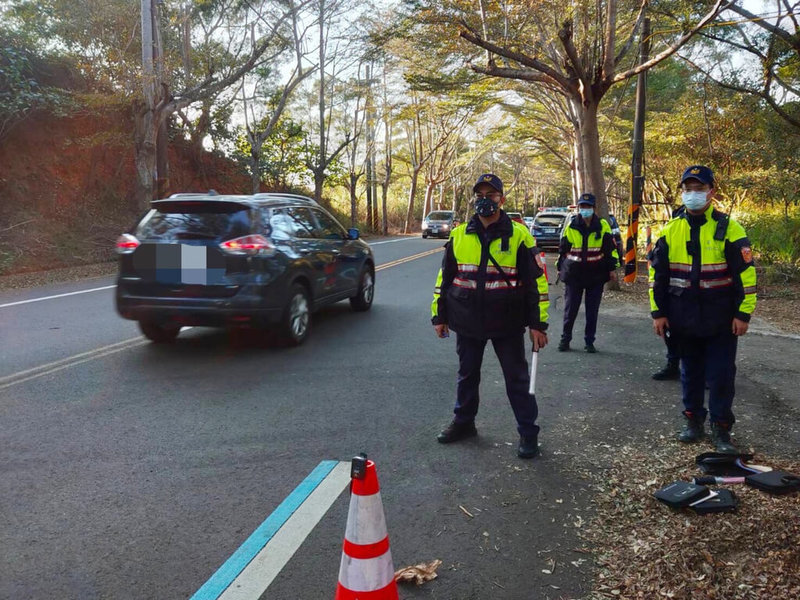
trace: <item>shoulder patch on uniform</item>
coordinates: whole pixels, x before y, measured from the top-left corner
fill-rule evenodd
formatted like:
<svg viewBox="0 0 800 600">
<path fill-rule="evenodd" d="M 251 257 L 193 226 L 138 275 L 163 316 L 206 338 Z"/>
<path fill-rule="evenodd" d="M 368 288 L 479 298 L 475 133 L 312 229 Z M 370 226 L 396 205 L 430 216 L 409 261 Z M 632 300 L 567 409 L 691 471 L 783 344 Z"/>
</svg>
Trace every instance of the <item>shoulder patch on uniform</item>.
<svg viewBox="0 0 800 600">
<path fill-rule="evenodd" d="M 749 245 L 741 248 L 741 253 L 743 260 L 745 263 L 749 263 L 753 260 L 751 247 L 750 249 Z"/>
</svg>

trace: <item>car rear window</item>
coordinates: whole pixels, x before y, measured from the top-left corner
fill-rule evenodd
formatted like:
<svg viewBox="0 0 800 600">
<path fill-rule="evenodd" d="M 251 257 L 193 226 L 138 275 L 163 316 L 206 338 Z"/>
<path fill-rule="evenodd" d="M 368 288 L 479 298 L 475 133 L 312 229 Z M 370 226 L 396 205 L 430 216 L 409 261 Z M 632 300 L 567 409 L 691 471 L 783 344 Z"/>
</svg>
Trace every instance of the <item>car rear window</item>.
<svg viewBox="0 0 800 600">
<path fill-rule="evenodd" d="M 142 220 L 135 232 L 136 237 L 143 240 L 203 239 L 214 240 L 225 240 L 249 234 L 251 230 L 250 212 L 248 207 L 240 204 L 215 202 L 177 202 L 173 203 L 159 203 L 157 207 Z"/>
<path fill-rule="evenodd" d="M 535 218 L 535 225 L 542 227 L 561 227 L 562 224 L 566 216 L 558 215 L 540 215 Z"/>
<path fill-rule="evenodd" d="M 428 215 L 427 220 L 450 220 L 452 217 L 452 212 L 440 211 L 438 212 L 433 212 Z"/>
</svg>

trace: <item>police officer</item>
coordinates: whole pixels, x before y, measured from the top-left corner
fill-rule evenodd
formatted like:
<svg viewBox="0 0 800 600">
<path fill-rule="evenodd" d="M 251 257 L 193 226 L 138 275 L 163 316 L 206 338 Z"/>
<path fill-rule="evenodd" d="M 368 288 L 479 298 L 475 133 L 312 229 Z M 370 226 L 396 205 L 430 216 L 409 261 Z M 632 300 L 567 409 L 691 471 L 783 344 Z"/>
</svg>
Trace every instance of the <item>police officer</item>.
<svg viewBox="0 0 800 600">
<path fill-rule="evenodd" d="M 663 337 L 669 331 L 678 333 L 685 426 L 678 436 L 681 442 L 694 442 L 705 436 L 704 421 L 710 411 L 711 438 L 717 452 L 738 453 L 736 447 L 731 443 L 730 432 L 735 420 L 732 408 L 736 368 L 735 363 L 738 336 L 745 335 L 756 301 L 756 275 L 749 241 L 742 226 L 714 208 L 715 180 L 710 168 L 700 165 L 687 167 L 681 178 L 682 198 L 686 211 L 666 224 L 654 249 L 650 269 L 650 300 L 655 334 Z M 709 389 L 708 412 L 704 406 L 705 386 Z"/>
<path fill-rule="evenodd" d="M 663 338 L 666 348 L 666 357 L 667 361 L 664 367 L 652 374 L 652 379 L 661 381 L 666 380 L 677 380 L 680 376 L 680 368 L 679 347 L 677 333 L 674 331 L 668 331 Z M 672 211 L 672 219 L 678 217 L 685 212 L 685 206 L 682 205 Z M 651 260 L 652 256 L 648 256 L 648 260 Z"/>
<path fill-rule="evenodd" d="M 439 443 L 450 443 L 477 435 L 474 420 L 478 411 L 480 372 L 486 342 L 491 341 L 503 371 L 507 393 L 516 418 L 520 437 L 517 453 L 520 458 L 532 458 L 538 454 L 538 409 L 535 397 L 529 393 L 529 375 L 525 352 L 524 333 L 526 325 L 535 351 L 546 346 L 548 287 L 531 234 L 524 225 L 513 222 L 501 208 L 505 201 L 502 181 L 495 174 L 485 174 L 478 179 L 473 189 L 475 214 L 468 223 L 459 225 L 451 233 L 436 282 L 432 305 L 432 322 L 438 337 L 448 337 L 450 328 L 457 333 L 456 346 L 459 362 L 454 420 L 438 436 Z"/>
<path fill-rule="evenodd" d="M 558 351 L 569 351 L 573 327 L 580 305 L 582 296 L 585 291 L 585 304 L 586 320 L 584 340 L 586 352 L 595 353 L 596 349 L 594 345 L 599 308 L 602 297 L 604 284 L 611 279 L 616 280 L 616 269 L 619 263 L 619 257 L 610 226 L 607 221 L 598 217 L 595 213 L 595 196 L 590 193 L 583 193 L 578 202 L 579 214 L 573 216 L 563 231 L 559 249 L 559 258 L 557 264 L 561 280 L 565 283 L 564 296 L 565 300 L 563 329 Z"/>
</svg>

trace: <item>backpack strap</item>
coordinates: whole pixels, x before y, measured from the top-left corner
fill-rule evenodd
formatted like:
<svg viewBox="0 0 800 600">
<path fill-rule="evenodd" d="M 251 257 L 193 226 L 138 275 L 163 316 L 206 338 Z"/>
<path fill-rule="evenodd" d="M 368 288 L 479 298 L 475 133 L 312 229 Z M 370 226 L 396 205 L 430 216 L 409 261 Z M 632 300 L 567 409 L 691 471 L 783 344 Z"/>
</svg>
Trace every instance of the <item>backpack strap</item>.
<svg viewBox="0 0 800 600">
<path fill-rule="evenodd" d="M 509 288 L 515 288 L 508 276 L 490 252 L 489 252 L 488 256 L 490 260 L 498 271 L 507 284 Z M 503 240 L 507 241 L 507 238 L 503 238 Z"/>
<path fill-rule="evenodd" d="M 714 236 L 714 240 L 719 241 L 725 241 L 727 230 L 730 219 L 729 215 L 716 210 L 712 211 L 712 218 L 716 219 L 717 224 Z"/>
</svg>

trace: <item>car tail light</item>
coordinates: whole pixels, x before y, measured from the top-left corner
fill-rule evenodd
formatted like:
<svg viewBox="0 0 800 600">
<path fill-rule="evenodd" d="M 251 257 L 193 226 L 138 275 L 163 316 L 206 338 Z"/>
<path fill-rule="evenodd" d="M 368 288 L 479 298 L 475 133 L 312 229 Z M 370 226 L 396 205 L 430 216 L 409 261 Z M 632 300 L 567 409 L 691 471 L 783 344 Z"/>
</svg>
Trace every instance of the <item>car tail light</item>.
<svg viewBox="0 0 800 600">
<path fill-rule="evenodd" d="M 234 255 L 270 255 L 274 254 L 275 248 L 266 237 L 259 234 L 255 234 L 232 239 L 224 242 L 219 245 L 224 252 Z"/>
<path fill-rule="evenodd" d="M 116 252 L 120 254 L 130 254 L 136 250 L 140 245 L 139 239 L 130 234 L 123 234 L 116 240 Z"/>
</svg>

